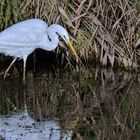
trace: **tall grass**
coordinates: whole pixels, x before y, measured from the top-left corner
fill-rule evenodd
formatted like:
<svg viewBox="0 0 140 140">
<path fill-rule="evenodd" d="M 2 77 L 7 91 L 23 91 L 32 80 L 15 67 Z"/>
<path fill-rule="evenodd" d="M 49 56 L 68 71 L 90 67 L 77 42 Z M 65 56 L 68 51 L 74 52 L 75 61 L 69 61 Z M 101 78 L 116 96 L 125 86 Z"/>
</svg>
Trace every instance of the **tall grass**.
<svg viewBox="0 0 140 140">
<path fill-rule="evenodd" d="M 0 13 L 1 13 L 0 17 L 1 21 L 0 28 L 2 30 L 8 26 L 13 24 L 18 21 L 21 21 L 25 19 L 34 18 L 38 18 L 42 19 L 50 24 L 55 23 L 59 23 L 68 29 L 72 39 L 80 56 L 85 62 L 94 60 L 96 58 L 103 66 L 111 65 L 112 67 L 116 64 L 126 67 L 130 67 L 135 68 L 138 66 L 137 62 L 139 58 L 139 52 L 135 51 L 134 46 L 140 42 L 135 42 L 139 39 L 140 33 L 139 29 L 140 21 L 140 4 L 139 0 L 113 0 L 115 1 L 107 0 L 83 0 L 79 1 L 71 0 L 58 0 L 60 1 L 52 0 L 38 0 L 40 1 L 34 0 L 10 0 L 12 1 L 4 0 L 0 0 Z"/>
</svg>

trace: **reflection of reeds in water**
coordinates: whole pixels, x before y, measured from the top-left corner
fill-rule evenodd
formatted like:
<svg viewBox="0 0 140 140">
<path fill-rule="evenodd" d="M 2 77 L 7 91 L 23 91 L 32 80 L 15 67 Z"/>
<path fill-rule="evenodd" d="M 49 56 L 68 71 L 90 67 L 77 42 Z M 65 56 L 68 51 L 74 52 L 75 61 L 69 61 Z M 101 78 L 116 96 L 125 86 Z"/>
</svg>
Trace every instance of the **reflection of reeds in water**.
<svg viewBox="0 0 140 140">
<path fill-rule="evenodd" d="M 62 73 L 56 77 L 51 75 L 47 77 L 43 75 L 34 79 L 32 78 L 28 79 L 27 85 L 24 92 L 22 84 L 16 80 L 6 80 L 4 86 L 1 82 L 0 109 L 1 114 L 5 114 L 9 113 L 14 110 L 24 109 L 24 100 L 26 100 L 27 107 L 30 114 L 34 116 L 40 120 L 55 118 L 59 118 L 61 126 L 66 129 L 70 131 L 74 138 L 81 139 L 87 139 L 91 138 L 100 139 L 117 139 L 130 139 L 139 137 L 139 124 L 140 126 L 139 117 L 139 79 L 138 75 L 131 73 L 116 71 L 115 74 L 112 70 L 102 69 L 103 70 L 98 69 L 92 70 L 83 70 L 78 73 L 74 71 L 70 74 L 71 73 Z"/>
<path fill-rule="evenodd" d="M 80 1 L 70 0 L 72 1 L 61 0 L 57 1 L 47 0 L 39 0 L 41 1 L 33 0 L 0 0 L 0 11 L 1 15 L 0 16 L 1 20 L 0 29 L 2 30 L 8 26 L 18 21 L 30 18 L 38 18 L 42 19 L 50 24 L 55 23 L 59 23 L 65 26 L 69 30 L 72 39 L 76 47 L 79 54 L 83 59 L 85 61 L 91 60 L 96 56 L 103 66 L 109 64 L 113 66 L 117 63 L 120 65 L 122 64 L 126 67 L 130 66 L 134 68 L 137 66 L 137 60 L 138 52 L 136 52 L 134 48 L 135 44 L 140 44 L 135 42 L 139 37 L 139 19 L 140 5 L 138 0 L 130 1 L 127 0 L 123 1 L 114 0 L 114 1 L 107 0 L 97 1 L 90 0 L 88 1 L 84 0 Z"/>
</svg>

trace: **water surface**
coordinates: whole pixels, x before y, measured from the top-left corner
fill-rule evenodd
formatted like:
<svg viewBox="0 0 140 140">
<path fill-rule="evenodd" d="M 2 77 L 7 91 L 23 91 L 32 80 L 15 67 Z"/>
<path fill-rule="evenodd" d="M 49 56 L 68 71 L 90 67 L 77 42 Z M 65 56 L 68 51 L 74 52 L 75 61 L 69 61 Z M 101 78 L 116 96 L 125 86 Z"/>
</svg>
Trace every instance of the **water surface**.
<svg viewBox="0 0 140 140">
<path fill-rule="evenodd" d="M 4 81 L 2 75 L 0 79 L 0 135 L 2 139 L 9 140 L 20 139 L 24 140 L 35 139 L 45 140 L 74 139 L 86 140 L 115 139 L 140 139 L 140 83 L 139 74 L 135 72 L 127 72 L 119 70 L 92 68 L 84 68 L 78 71 L 74 69 L 67 71 L 67 69 L 57 71 L 55 74 L 51 73 L 40 72 L 34 78 L 32 72 L 28 71 L 26 87 L 23 85 L 21 77 L 15 76 L 10 76 Z"/>
</svg>

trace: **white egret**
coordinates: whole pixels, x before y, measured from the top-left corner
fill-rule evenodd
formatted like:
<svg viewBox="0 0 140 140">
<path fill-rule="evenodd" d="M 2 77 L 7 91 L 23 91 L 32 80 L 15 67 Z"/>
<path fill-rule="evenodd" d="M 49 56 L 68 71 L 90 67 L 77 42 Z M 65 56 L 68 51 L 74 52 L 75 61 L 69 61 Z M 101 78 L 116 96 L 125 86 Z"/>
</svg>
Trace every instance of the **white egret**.
<svg viewBox="0 0 140 140">
<path fill-rule="evenodd" d="M 41 48 L 45 50 L 50 51 L 54 50 L 58 45 L 59 41 L 58 35 L 62 37 L 62 38 L 66 43 L 75 56 L 77 61 L 79 59 L 77 54 L 69 39 L 69 37 L 68 33 L 65 28 L 57 24 L 53 24 L 48 27 L 47 23 L 39 19 L 30 19 L 15 24 L 1 32 L 0 35 L 0 53 L 2 53 L 6 55 L 11 56 L 14 58 L 13 60 L 5 72 L 4 77 L 5 78 L 9 70 L 14 63 L 17 59 L 23 59 L 23 79 L 24 83 L 25 81 L 26 61 L 28 56 L 37 48 Z"/>
</svg>

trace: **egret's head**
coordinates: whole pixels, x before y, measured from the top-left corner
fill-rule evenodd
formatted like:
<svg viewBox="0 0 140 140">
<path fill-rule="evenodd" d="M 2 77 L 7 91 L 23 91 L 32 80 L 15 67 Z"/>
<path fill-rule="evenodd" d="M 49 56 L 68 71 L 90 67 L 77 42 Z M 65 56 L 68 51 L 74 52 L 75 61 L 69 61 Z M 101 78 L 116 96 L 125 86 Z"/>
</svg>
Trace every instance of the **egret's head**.
<svg viewBox="0 0 140 140">
<path fill-rule="evenodd" d="M 50 26 L 52 30 L 58 34 L 58 35 L 62 37 L 62 38 L 66 43 L 69 47 L 70 49 L 73 53 L 76 58 L 77 61 L 79 58 L 73 46 L 70 41 L 68 33 L 66 29 L 60 25 L 56 24 L 54 24 Z"/>
</svg>

